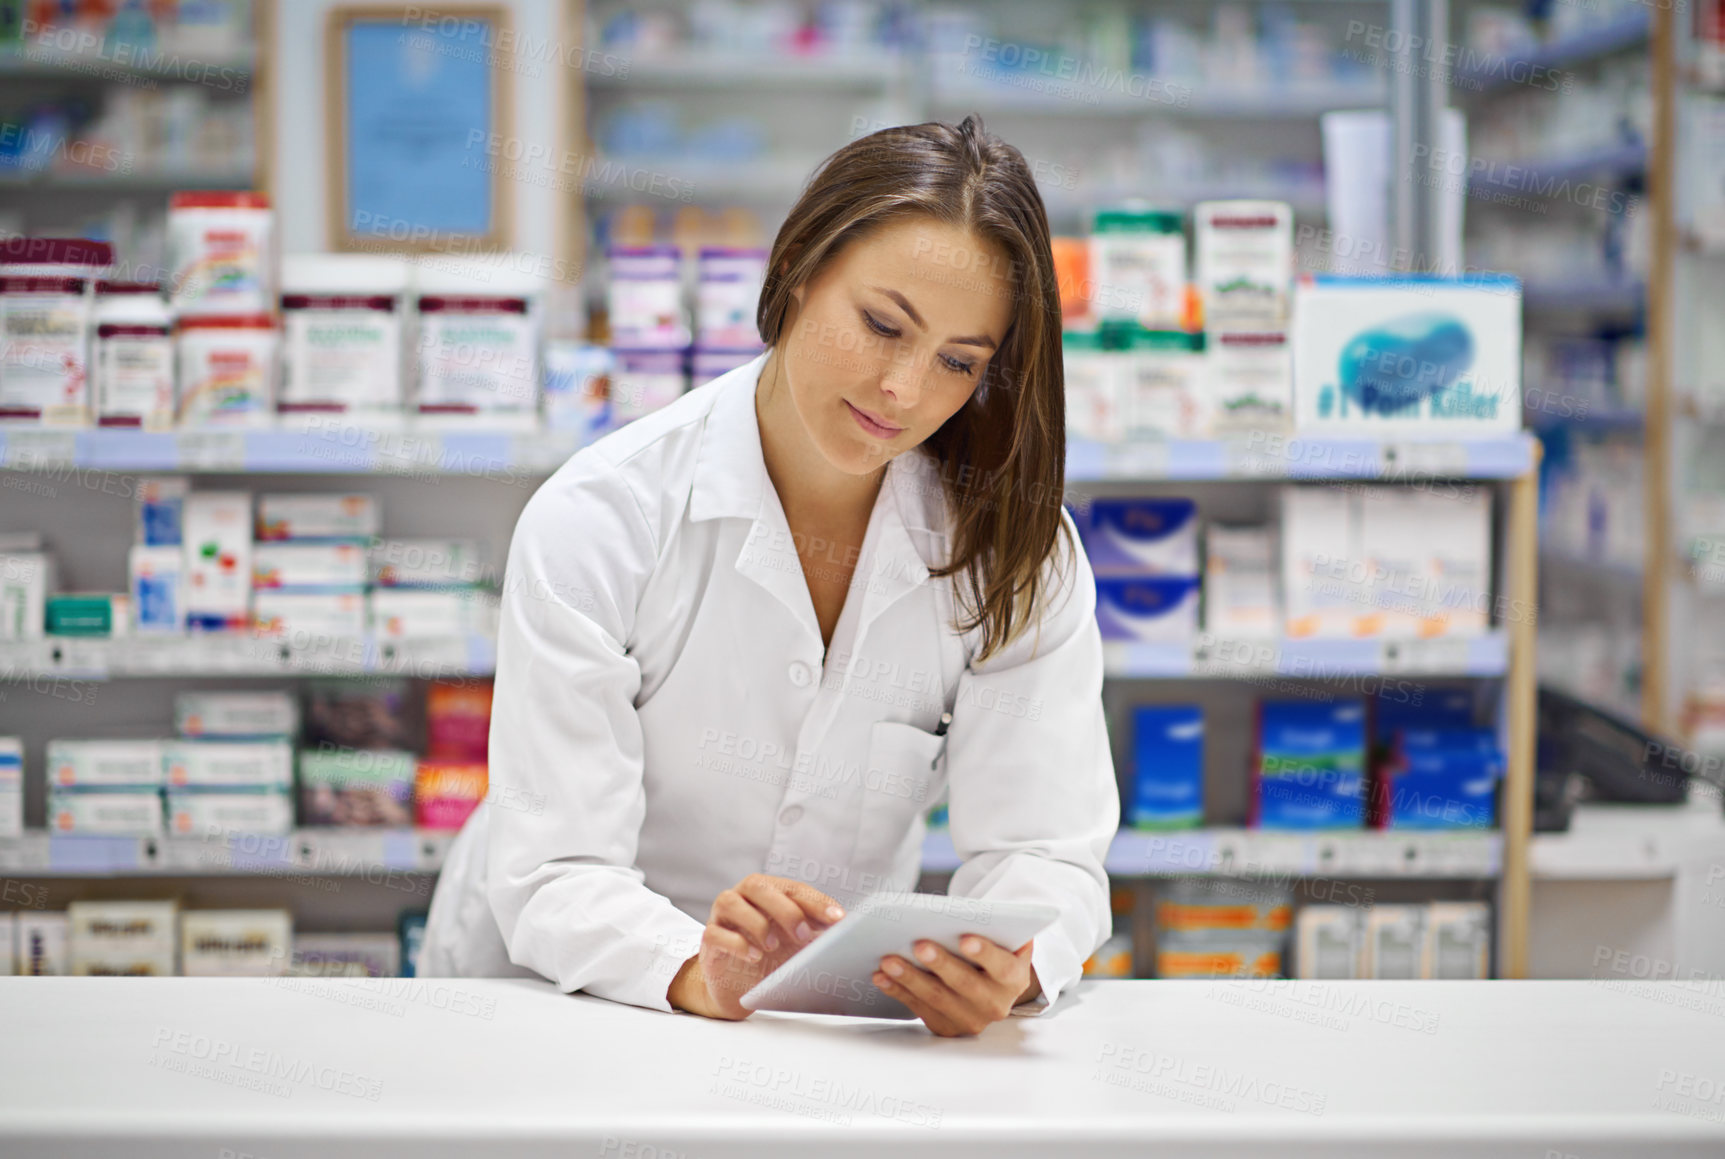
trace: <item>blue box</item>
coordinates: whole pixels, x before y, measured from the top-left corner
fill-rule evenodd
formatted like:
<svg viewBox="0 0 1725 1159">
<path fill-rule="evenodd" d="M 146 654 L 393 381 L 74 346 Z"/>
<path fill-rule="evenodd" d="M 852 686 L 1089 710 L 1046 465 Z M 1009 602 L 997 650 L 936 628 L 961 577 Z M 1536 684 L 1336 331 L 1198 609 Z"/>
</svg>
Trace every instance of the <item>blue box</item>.
<svg viewBox="0 0 1725 1159">
<path fill-rule="evenodd" d="M 1310 829 L 1362 828 L 1365 817 L 1364 771 L 1366 742 L 1364 705 L 1356 700 L 1335 701 L 1273 701 L 1260 703 L 1258 749 L 1255 764 L 1251 824 L 1260 829 Z"/>
<path fill-rule="evenodd" d="M 1387 742 L 1398 729 L 1468 729 L 1475 725 L 1473 690 L 1464 688 L 1420 689 L 1418 700 L 1394 701 L 1381 694 L 1372 700 L 1374 737 Z"/>
<path fill-rule="evenodd" d="M 1398 733 L 1396 751 L 1385 771 L 1382 800 L 1377 811 L 1385 828 L 1408 830 L 1444 830 L 1492 828 L 1496 819 L 1496 788 L 1504 773 L 1505 760 L 1494 733 L 1484 729 L 1406 730 Z"/>
<path fill-rule="evenodd" d="M 1079 524 L 1092 570 L 1099 575 L 1155 575 L 1196 577 L 1200 570 L 1197 536 L 1197 504 L 1186 498 L 1093 499 L 1086 520 Z"/>
<path fill-rule="evenodd" d="M 1131 827 L 1152 829 L 1190 828 L 1203 824 L 1203 780 L 1204 724 L 1202 708 L 1197 705 L 1141 706 L 1134 709 L 1134 766 L 1132 799 L 1128 817 Z"/>
<path fill-rule="evenodd" d="M 1117 577 L 1097 576 L 1097 619 L 1103 640 L 1189 644 L 1197 632 L 1200 583 L 1195 577 Z"/>
</svg>

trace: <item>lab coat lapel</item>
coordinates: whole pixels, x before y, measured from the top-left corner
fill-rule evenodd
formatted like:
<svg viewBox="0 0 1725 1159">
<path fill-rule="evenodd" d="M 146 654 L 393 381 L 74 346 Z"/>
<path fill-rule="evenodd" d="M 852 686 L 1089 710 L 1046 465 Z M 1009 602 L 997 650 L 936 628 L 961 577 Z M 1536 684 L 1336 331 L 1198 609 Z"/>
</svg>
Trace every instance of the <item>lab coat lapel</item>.
<svg viewBox="0 0 1725 1159">
<path fill-rule="evenodd" d="M 939 478 L 927 465 L 932 461 L 916 450 L 895 458 L 888 467 L 880 501 L 876 504 L 866 538 L 867 545 L 852 581 L 851 594 L 862 597 L 853 650 L 865 648 L 869 627 L 899 600 L 929 581 L 929 570 L 912 536 L 912 527 L 925 539 L 939 535 L 928 527 L 930 507 L 938 507 Z"/>
</svg>

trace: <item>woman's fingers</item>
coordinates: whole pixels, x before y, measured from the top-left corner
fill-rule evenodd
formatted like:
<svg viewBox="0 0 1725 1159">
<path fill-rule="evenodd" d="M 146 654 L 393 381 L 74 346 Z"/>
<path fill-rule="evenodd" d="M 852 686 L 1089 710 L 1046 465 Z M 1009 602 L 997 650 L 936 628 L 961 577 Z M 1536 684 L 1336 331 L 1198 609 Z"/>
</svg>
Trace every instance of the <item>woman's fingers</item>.
<svg viewBox="0 0 1725 1159">
<path fill-rule="evenodd" d="M 787 892 L 785 880 L 765 875 L 752 875 L 738 884 L 737 892 L 759 910 L 790 939 L 790 945 L 797 946 L 812 939 L 813 935 L 825 926 L 808 922 L 805 909 Z M 768 949 L 777 949 L 778 934 L 768 931 L 773 943 Z"/>
<path fill-rule="evenodd" d="M 889 956 L 883 960 L 882 972 L 875 974 L 876 985 L 886 993 L 904 1003 L 937 1035 L 976 1034 L 989 1020 L 980 1016 L 965 999 L 939 978 L 921 970 L 897 956 Z"/>
<path fill-rule="evenodd" d="M 715 899 L 712 914 L 712 922 L 725 929 L 737 932 L 747 943 L 744 955 L 753 961 L 758 961 L 777 946 L 767 943 L 771 933 L 769 918 L 749 900 L 734 890 L 726 890 Z"/>
<path fill-rule="evenodd" d="M 967 933 L 960 940 L 958 948 L 960 956 L 987 972 L 990 976 L 1004 983 L 1012 981 L 1016 976 L 1024 960 L 1016 953 L 980 935 Z M 1027 976 L 1023 981 L 1028 982 Z"/>
<path fill-rule="evenodd" d="M 962 1000 L 982 1010 L 990 1010 L 999 1005 L 999 994 L 1004 988 L 1002 983 L 971 963 L 955 956 L 933 942 L 917 943 L 914 952 L 920 966 L 943 982 Z"/>
</svg>

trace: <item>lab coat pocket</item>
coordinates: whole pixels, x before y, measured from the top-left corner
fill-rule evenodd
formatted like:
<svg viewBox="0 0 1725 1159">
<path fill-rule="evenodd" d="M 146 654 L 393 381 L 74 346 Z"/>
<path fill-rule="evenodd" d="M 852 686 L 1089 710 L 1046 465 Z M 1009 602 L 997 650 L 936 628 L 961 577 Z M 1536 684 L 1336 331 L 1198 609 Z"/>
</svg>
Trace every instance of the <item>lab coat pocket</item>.
<svg viewBox="0 0 1725 1159">
<path fill-rule="evenodd" d="M 900 722 L 883 721 L 872 724 L 868 760 L 862 777 L 863 791 L 856 855 L 858 871 L 887 875 L 907 863 L 914 866 L 919 862 L 922 826 L 915 822 L 935 803 L 944 777 L 944 754 L 946 737 Z M 908 847 L 918 847 L 913 856 Z"/>
</svg>

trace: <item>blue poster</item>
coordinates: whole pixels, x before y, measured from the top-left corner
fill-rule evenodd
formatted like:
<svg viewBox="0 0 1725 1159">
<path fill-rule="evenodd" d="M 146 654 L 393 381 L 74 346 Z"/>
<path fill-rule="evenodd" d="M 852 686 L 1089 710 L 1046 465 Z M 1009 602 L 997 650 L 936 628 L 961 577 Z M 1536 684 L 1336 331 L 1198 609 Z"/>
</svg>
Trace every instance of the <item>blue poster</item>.
<svg viewBox="0 0 1725 1159">
<path fill-rule="evenodd" d="M 353 235 L 386 237 L 394 241 L 433 241 L 441 237 L 487 235 L 493 228 L 492 169 L 496 159 L 488 148 L 495 140 L 492 64 L 488 44 L 458 30 L 448 34 L 399 22 L 357 21 L 345 28 L 347 230 Z"/>
</svg>

